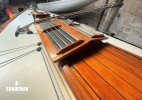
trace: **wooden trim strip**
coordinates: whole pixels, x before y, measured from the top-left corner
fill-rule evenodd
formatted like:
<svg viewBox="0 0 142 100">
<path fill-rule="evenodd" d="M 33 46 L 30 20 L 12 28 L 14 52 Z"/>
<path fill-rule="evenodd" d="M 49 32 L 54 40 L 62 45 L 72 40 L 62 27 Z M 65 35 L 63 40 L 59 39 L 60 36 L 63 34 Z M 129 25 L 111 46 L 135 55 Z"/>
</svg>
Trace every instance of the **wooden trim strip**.
<svg viewBox="0 0 142 100">
<path fill-rule="evenodd" d="M 68 78 L 65 71 L 64 72 L 63 68 L 59 67 L 59 69 L 63 76 L 70 88 L 74 95 L 77 100 L 81 100 L 79 96 L 80 95 L 77 95 L 75 88 L 76 88 L 72 83 L 72 81 L 68 80 Z"/>
<path fill-rule="evenodd" d="M 61 27 L 61 25 L 57 25 L 52 27 L 51 27 L 43 30 L 42 33 L 47 31 L 51 31 L 51 29 L 54 30 L 57 28 Z"/>
<path fill-rule="evenodd" d="M 126 56 L 142 64 L 142 57 L 136 55 L 132 53 L 122 49 L 114 47 L 110 45 L 107 46 L 114 50 L 124 55 L 125 56 Z"/>
<path fill-rule="evenodd" d="M 141 60 L 140 62 L 142 63 L 142 57 L 139 56 L 133 53 L 123 49 L 114 45 L 110 43 L 106 43 L 110 45 L 108 46 L 110 46 L 116 49 L 117 50 L 119 50 L 126 53 L 127 55 L 128 53 L 127 57 L 129 55 L 130 57 L 130 55 Z M 124 54 L 124 53 L 123 52 L 123 54 Z"/>
<path fill-rule="evenodd" d="M 91 38 L 95 38 L 106 37 L 102 34 L 96 34 L 91 37 Z"/>
<path fill-rule="evenodd" d="M 97 100 L 101 98 L 96 94 L 96 93 L 86 81 L 80 74 L 81 73 L 78 73 L 76 69 L 70 64 L 72 63 L 69 63 L 70 69 L 76 77 L 77 79 L 78 80 L 85 86 L 86 90 L 90 93 L 93 98 L 93 100 Z"/>
<path fill-rule="evenodd" d="M 71 78 L 74 83 L 75 87 L 76 85 L 77 87 L 82 94 L 86 100 L 93 100 L 93 99 L 91 95 L 90 93 L 89 95 L 89 93 L 80 81 L 79 82 L 75 75 L 74 72 L 73 74 L 68 65 L 65 65 L 64 68 L 68 74 L 69 78 Z M 97 98 L 96 96 L 95 100 L 99 100 L 98 96 Z"/>
<path fill-rule="evenodd" d="M 51 14 L 47 13 L 39 12 L 34 13 L 36 12 L 31 12 L 31 13 L 34 17 L 35 15 L 38 16 L 49 16 Z"/>
<path fill-rule="evenodd" d="M 127 62 L 132 65 L 136 67 L 136 68 L 140 68 L 138 69 L 142 70 L 142 64 L 124 55 L 112 49 L 108 46 L 107 45 L 104 49 L 117 57 L 125 61 L 126 62 Z"/>
</svg>

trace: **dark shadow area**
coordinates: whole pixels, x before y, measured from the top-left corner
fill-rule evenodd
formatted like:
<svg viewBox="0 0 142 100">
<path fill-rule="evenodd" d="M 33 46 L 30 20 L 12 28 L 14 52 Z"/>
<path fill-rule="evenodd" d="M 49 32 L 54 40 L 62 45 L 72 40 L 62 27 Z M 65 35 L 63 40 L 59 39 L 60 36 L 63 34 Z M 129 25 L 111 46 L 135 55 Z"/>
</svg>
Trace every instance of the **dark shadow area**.
<svg viewBox="0 0 142 100">
<path fill-rule="evenodd" d="M 23 11 L 25 9 L 21 8 L 18 8 L 19 12 Z"/>
</svg>

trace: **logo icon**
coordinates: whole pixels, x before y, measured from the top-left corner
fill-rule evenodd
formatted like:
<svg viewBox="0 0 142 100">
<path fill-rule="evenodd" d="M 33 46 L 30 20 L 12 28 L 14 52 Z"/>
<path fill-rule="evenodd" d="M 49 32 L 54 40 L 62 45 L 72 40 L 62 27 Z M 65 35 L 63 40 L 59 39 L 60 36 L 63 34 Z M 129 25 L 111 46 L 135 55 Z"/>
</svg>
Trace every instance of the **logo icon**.
<svg viewBox="0 0 142 100">
<path fill-rule="evenodd" d="M 24 84 L 18 81 L 15 81 L 15 86 L 23 85 Z"/>
</svg>

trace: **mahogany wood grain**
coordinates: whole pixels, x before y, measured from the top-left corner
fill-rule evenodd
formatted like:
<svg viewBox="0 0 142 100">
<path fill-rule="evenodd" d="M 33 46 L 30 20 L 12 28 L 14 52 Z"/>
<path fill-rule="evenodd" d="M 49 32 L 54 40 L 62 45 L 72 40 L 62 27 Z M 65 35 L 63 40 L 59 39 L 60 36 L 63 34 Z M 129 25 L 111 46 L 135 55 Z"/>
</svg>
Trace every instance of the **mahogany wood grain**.
<svg viewBox="0 0 142 100">
<path fill-rule="evenodd" d="M 93 57 L 89 55 L 85 52 L 80 53 L 79 55 L 83 61 L 85 61 L 90 67 L 91 68 L 97 73 L 106 81 L 115 89 L 124 97 L 129 100 L 141 100 L 142 98 L 142 93 L 140 92 L 125 81 L 117 75 L 116 76 L 115 72 L 112 72 L 110 68 L 109 70 L 106 66 L 99 62 L 100 61 L 104 59 L 101 59 L 100 57 L 99 61 L 93 58 Z M 105 62 L 108 63 L 110 62 Z"/>
<path fill-rule="evenodd" d="M 127 62 L 125 62 L 125 61 L 121 59 L 116 56 L 115 56 L 112 54 L 104 50 L 105 46 L 104 48 L 99 48 L 101 47 L 97 46 L 93 48 L 93 51 L 97 51 L 98 52 L 109 59 L 110 60 L 117 64 L 121 67 L 128 71 L 134 75 L 140 78 L 141 80 L 142 78 L 142 73 L 141 75 L 142 71 L 142 70 L 140 70 Z"/>
<path fill-rule="evenodd" d="M 86 100 L 85 97 L 86 96 L 82 94 L 84 93 L 80 92 L 79 86 L 76 85 L 74 81 L 77 81 L 70 78 L 72 77 L 68 74 L 68 73 L 66 69 L 66 67 L 62 68 L 62 73 L 64 73 L 64 76 L 65 74 L 68 80 L 72 85 L 73 86 L 75 91 L 80 99 L 82 100 Z M 83 89 L 82 88 L 82 90 L 83 90 Z"/>
<path fill-rule="evenodd" d="M 42 33 L 47 31 L 51 31 L 51 28 L 53 30 L 57 28 L 61 27 L 61 25 L 57 25 L 52 27 L 51 27 L 43 30 Z"/>
<path fill-rule="evenodd" d="M 37 15 L 35 16 L 49 16 L 50 14 L 49 13 L 37 12 L 36 13 L 36 14 L 34 13 L 36 12 L 31 12 L 31 13 L 33 16 Z"/>
<path fill-rule="evenodd" d="M 69 65 L 65 65 L 64 68 L 66 70 L 67 74 L 69 77 L 70 79 L 71 77 L 73 84 L 74 82 L 75 87 L 76 85 L 77 87 L 82 94 L 86 100 L 93 100 L 93 96 L 92 98 L 91 94 L 89 94 L 89 93 L 83 85 L 76 77 L 76 75 L 72 72 L 68 66 Z M 95 100 L 99 100 L 100 99 L 96 96 Z"/>
<path fill-rule="evenodd" d="M 133 59 L 130 58 L 114 50 L 107 46 L 104 48 L 104 49 L 112 54 L 125 61 L 138 68 L 141 70 L 142 70 L 142 64 Z"/>
<path fill-rule="evenodd" d="M 74 85 L 69 81 L 71 80 L 68 80 L 68 78 L 66 74 L 63 69 L 64 68 L 59 67 L 59 69 L 67 83 L 71 90 L 77 100 L 81 100 L 75 89 L 76 89 Z M 80 92 L 79 91 L 79 93 L 80 93 Z"/>
<path fill-rule="evenodd" d="M 75 56 L 70 59 L 70 61 L 75 68 L 86 81 L 97 94 L 101 99 L 102 100 L 124 100 L 124 98 L 115 90 L 105 81 L 104 81 L 102 77 L 94 71 L 83 61 L 78 57 L 78 55 Z"/>
<path fill-rule="evenodd" d="M 11 19 L 8 20 L 3 24 L 0 26 L 4 29 L 0 29 L 0 34 L 2 32 L 11 21 Z"/>
<path fill-rule="evenodd" d="M 72 65 L 69 65 L 71 70 L 76 77 L 78 81 L 82 82 L 81 83 L 91 95 L 92 96 L 94 100 L 98 100 L 100 97 L 99 98 L 95 92 L 91 87 L 86 81 L 76 70 Z"/>
<path fill-rule="evenodd" d="M 126 56 L 139 62 L 140 63 L 142 63 L 142 57 L 139 56 L 130 52 L 118 47 L 113 45 L 109 43 L 108 42 L 109 45 L 107 46 L 112 47 L 110 48 Z"/>
<path fill-rule="evenodd" d="M 97 41 L 93 42 L 92 40 L 92 42 L 88 41 L 89 42 L 86 41 L 84 42 L 78 46 L 77 46 L 74 48 L 73 48 L 70 50 L 64 53 L 65 54 L 55 55 L 57 56 L 53 58 L 53 62 L 55 62 L 55 63 L 60 61 L 64 59 L 65 57 L 66 59 L 80 52 L 89 48 L 93 46 L 101 43 L 101 41 Z"/>
<path fill-rule="evenodd" d="M 137 89 L 137 90 L 141 91 L 142 94 L 142 80 L 134 75 L 123 68 L 121 67 L 117 64 L 108 59 L 109 58 L 106 58 L 110 56 L 106 56 L 106 57 L 97 52 L 94 52 L 94 50 L 90 50 L 86 52 L 91 55 L 92 56 L 94 56 L 92 57 L 107 68 L 113 72 L 121 78 L 126 81 L 131 85 Z M 135 83 L 136 81 L 137 83 L 138 84 Z"/>
<path fill-rule="evenodd" d="M 96 34 L 91 37 L 92 38 L 94 38 L 105 37 L 103 34 Z"/>
</svg>

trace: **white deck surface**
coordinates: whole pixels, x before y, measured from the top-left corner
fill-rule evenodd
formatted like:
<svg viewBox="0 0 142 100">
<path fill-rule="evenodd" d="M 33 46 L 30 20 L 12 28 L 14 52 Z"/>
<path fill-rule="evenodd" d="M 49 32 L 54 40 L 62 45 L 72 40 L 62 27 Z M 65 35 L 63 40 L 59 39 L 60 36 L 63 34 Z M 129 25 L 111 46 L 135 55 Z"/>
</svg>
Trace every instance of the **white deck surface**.
<svg viewBox="0 0 142 100">
<path fill-rule="evenodd" d="M 68 100 L 69 96 L 66 91 L 61 81 L 59 76 L 56 71 L 52 62 L 46 60 L 47 67 L 47 69 L 41 53 L 36 51 L 32 53 L 12 62 L 7 64 L 4 64 L 0 65 L 0 100 L 59 100 L 57 99 L 64 100 L 62 99 Z M 15 37 L 15 32 L 17 28 L 18 25 L 23 26 L 29 24 L 29 23 L 34 21 L 32 16 L 30 12 L 32 12 L 32 10 L 27 10 L 8 25 L 5 29 L 0 35 L 0 51 L 2 51 L 20 47 L 35 44 L 42 41 L 41 40 L 33 24 L 30 28 L 34 33 L 35 34 L 27 35 L 25 31 L 24 34 L 21 34 L 17 37 Z M 26 53 L 36 49 L 38 47 L 37 45 L 32 47 L 17 51 L 12 53 L 8 52 L 0 53 L 0 63 L 1 63 L 10 59 Z M 11 91 L 13 92 L 6 91 L 6 87 L 28 87 L 28 92 L 23 92 L 15 91 L 17 92 Z M 14 85 L 17 80 L 20 83 L 16 86 Z M 43 55 L 49 59 L 51 59 L 47 55 L 47 53 Z M 43 53 L 43 49 L 42 48 L 42 51 Z"/>
</svg>

